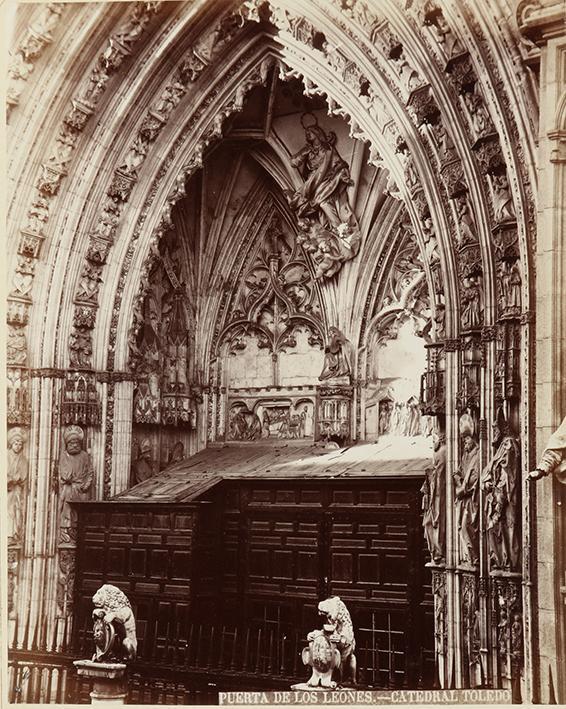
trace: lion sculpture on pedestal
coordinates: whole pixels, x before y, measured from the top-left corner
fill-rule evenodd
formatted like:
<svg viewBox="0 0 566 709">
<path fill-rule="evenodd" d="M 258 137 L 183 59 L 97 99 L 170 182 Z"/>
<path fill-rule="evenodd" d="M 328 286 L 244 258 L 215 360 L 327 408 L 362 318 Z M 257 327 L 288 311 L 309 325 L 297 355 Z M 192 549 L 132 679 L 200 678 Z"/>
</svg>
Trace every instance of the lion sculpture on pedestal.
<svg viewBox="0 0 566 709">
<path fill-rule="evenodd" d="M 352 620 L 349 612 L 345 604 L 339 596 L 333 596 L 321 601 L 318 605 L 318 610 L 319 614 L 326 616 L 327 623 L 335 627 L 335 635 L 339 637 L 336 646 L 340 653 L 341 657 L 340 670 L 341 678 L 341 682 L 348 682 L 352 684 L 356 684 L 356 658 L 354 653 L 355 647 L 355 641 Z"/>
<path fill-rule="evenodd" d="M 131 661 L 135 660 L 137 652 L 137 641 L 135 620 L 130 602 L 124 593 L 117 587 L 109 584 L 105 584 L 97 590 L 92 599 L 95 608 L 92 614 L 94 622 L 93 632 L 96 649 L 92 661 L 100 662 Z"/>
<path fill-rule="evenodd" d="M 345 682 L 356 685 L 356 674 L 355 641 L 352 621 L 346 605 L 337 595 L 321 601 L 318 605 L 318 613 L 327 618 L 322 630 L 311 631 L 308 635 L 309 646 L 303 650 L 302 655 L 303 663 L 312 666 L 312 675 L 306 684 L 310 687 L 336 688 L 337 682 L 332 679 L 333 674 L 338 676 L 341 684 Z"/>
</svg>

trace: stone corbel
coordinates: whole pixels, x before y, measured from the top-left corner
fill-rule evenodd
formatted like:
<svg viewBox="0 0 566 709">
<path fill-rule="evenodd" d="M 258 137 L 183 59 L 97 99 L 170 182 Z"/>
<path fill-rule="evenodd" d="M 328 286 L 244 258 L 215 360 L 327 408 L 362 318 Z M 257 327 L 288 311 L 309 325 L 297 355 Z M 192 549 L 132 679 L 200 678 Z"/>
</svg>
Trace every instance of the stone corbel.
<svg viewBox="0 0 566 709">
<path fill-rule="evenodd" d="M 566 162 L 566 129 L 557 129 L 548 132 L 547 137 L 553 142 L 554 146 L 551 151 L 550 160 L 554 164 Z"/>
<path fill-rule="evenodd" d="M 565 23 L 564 16 L 564 0 L 523 0 L 518 5 L 516 13 L 519 30 L 529 39 L 540 46 L 552 38 L 563 36 Z"/>
</svg>

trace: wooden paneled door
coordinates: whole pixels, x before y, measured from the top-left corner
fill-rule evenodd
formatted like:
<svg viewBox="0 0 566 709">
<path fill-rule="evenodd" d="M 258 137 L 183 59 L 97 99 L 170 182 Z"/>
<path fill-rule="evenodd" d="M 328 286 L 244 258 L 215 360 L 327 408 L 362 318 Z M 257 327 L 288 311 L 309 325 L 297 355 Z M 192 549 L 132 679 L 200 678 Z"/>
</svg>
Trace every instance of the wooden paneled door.
<svg viewBox="0 0 566 709">
<path fill-rule="evenodd" d="M 431 686 L 433 678 L 433 630 L 430 580 L 425 565 L 417 481 L 390 482 L 389 486 L 372 483 L 349 485 L 340 482 L 327 483 L 322 487 L 301 483 L 274 485 L 256 483 L 253 487 L 241 486 L 238 509 L 232 507 L 225 520 L 226 539 L 230 552 L 223 602 L 229 614 L 236 612 L 247 623 L 279 638 L 299 632 L 306 641 L 306 633 L 322 624 L 317 611 L 318 601 L 330 595 L 339 595 L 349 608 L 355 626 L 361 682 L 374 686 Z"/>
</svg>

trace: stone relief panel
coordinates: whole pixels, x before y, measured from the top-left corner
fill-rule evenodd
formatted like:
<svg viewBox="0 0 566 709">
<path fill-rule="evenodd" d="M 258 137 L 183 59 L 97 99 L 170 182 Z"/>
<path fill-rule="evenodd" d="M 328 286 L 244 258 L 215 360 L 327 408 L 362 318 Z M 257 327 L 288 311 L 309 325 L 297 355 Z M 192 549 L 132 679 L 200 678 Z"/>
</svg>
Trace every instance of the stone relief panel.
<svg viewBox="0 0 566 709">
<path fill-rule="evenodd" d="M 236 400 L 229 405 L 228 416 L 227 440 L 240 441 L 247 441 L 298 440 L 313 439 L 315 428 L 314 418 L 315 412 L 315 404 L 314 397 L 305 397 L 303 393 L 295 392 L 290 388 L 285 392 L 288 396 L 274 394 L 273 398 L 265 395 L 270 392 L 260 392 L 253 396 L 248 395 L 245 400 Z"/>
</svg>

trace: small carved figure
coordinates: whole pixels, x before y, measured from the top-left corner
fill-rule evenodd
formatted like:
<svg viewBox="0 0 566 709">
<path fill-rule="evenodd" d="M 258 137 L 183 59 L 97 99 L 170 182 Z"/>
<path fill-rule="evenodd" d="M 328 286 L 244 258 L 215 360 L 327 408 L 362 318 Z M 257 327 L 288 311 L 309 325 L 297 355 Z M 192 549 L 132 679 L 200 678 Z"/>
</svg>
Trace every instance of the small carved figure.
<svg viewBox="0 0 566 709">
<path fill-rule="evenodd" d="M 459 226 L 459 246 L 462 246 L 471 242 L 477 241 L 474 222 L 470 208 L 467 194 L 463 193 L 454 198 L 454 203 L 456 211 L 457 219 Z"/>
<path fill-rule="evenodd" d="M 390 432 L 390 423 L 392 406 L 392 402 L 387 399 L 379 402 L 379 410 L 378 433 L 380 435 L 384 435 Z"/>
<path fill-rule="evenodd" d="M 117 587 L 109 584 L 105 584 L 97 590 L 92 599 L 95 608 L 92 614 L 94 622 L 93 632 L 95 644 L 95 652 L 92 658 L 94 662 L 115 662 L 132 661 L 136 659 L 137 647 L 136 625 L 131 605 L 125 594 Z"/>
<path fill-rule="evenodd" d="M 142 164 L 145 159 L 148 149 L 148 143 L 139 135 L 131 146 L 124 159 L 124 163 L 120 167 L 120 169 L 130 174 L 135 174 L 136 169 Z"/>
<path fill-rule="evenodd" d="M 500 432 L 497 450 L 485 468 L 481 478 L 481 486 L 485 493 L 485 506 L 488 549 L 491 568 L 509 570 L 513 571 L 517 570 L 520 554 L 519 522 L 520 462 L 520 452 L 518 443 L 513 437 L 503 436 L 500 428 Z"/>
<path fill-rule="evenodd" d="M 38 234 L 43 234 L 43 229 L 48 220 L 49 212 L 49 204 L 46 198 L 40 195 L 34 202 L 28 213 L 28 219 L 25 229 Z"/>
<path fill-rule="evenodd" d="M 28 461 L 23 451 L 25 439 L 24 431 L 20 428 L 14 428 L 9 430 L 7 437 L 8 448 L 7 457 L 7 501 L 8 523 L 8 543 L 17 543 L 21 541 L 23 531 L 24 491 L 28 474 Z"/>
<path fill-rule="evenodd" d="M 27 359 L 27 342 L 25 332 L 23 328 L 10 325 L 8 326 L 7 355 L 7 362 L 10 364 L 17 364 L 22 365 L 26 363 Z"/>
<path fill-rule="evenodd" d="M 170 85 L 166 86 L 155 106 L 155 110 L 159 113 L 167 117 L 171 111 L 177 106 L 185 92 L 186 88 L 180 83 L 175 81 Z"/>
<path fill-rule="evenodd" d="M 423 496 L 422 506 L 423 512 L 423 526 L 428 548 L 433 562 L 438 563 L 444 560 L 445 553 L 444 549 L 445 543 L 445 481 L 446 459 L 446 443 L 444 434 L 433 435 L 433 467 L 425 470 L 426 478 L 421 489 Z"/>
<path fill-rule="evenodd" d="M 351 617 L 349 612 L 345 604 L 339 596 L 332 596 L 318 603 L 318 613 L 326 616 L 326 620 L 329 625 L 334 626 L 336 637 L 337 635 L 336 647 L 340 653 L 341 658 L 340 669 L 342 682 L 346 681 L 356 685 L 356 672 L 357 666 L 356 657 L 354 653 L 356 645 Z"/>
<path fill-rule="evenodd" d="M 77 513 L 72 507 L 70 503 L 90 499 L 94 476 L 94 470 L 90 455 L 82 449 L 84 434 L 83 430 L 78 426 L 70 426 L 65 431 L 63 435 L 65 450 L 62 451 L 59 463 L 59 509 L 60 513 L 59 522 L 59 542 L 68 543 L 74 541 L 76 535 Z"/>
<path fill-rule="evenodd" d="M 491 179 L 493 194 L 494 212 L 495 220 L 499 222 L 515 218 L 515 211 L 507 177 L 505 172 L 492 174 Z"/>
<path fill-rule="evenodd" d="M 547 443 L 540 460 L 535 470 L 529 473 L 530 480 L 537 480 L 553 472 L 560 483 L 566 483 L 566 416 L 556 431 L 552 434 Z"/>
<path fill-rule="evenodd" d="M 98 100 L 103 93 L 110 77 L 102 67 L 96 65 L 90 75 L 83 96 L 84 100 L 92 104 L 96 104 Z"/>
<path fill-rule="evenodd" d="M 154 475 L 154 471 L 152 457 L 152 446 L 150 438 L 144 438 L 139 445 L 138 457 L 132 462 L 133 481 L 135 485 L 148 479 Z"/>
<path fill-rule="evenodd" d="M 473 423 L 469 414 L 465 414 L 461 417 L 460 428 L 463 446 L 463 452 L 458 470 L 453 473 L 455 488 L 456 503 L 458 511 L 458 525 L 461 543 L 461 560 L 473 565 L 477 564 L 479 552 L 478 531 L 479 510 L 478 499 L 479 475 L 479 448 L 473 437 Z"/>
<path fill-rule="evenodd" d="M 480 95 L 475 92 L 466 91 L 461 94 L 463 102 L 468 110 L 468 113 L 476 138 L 482 137 L 489 133 L 493 130 L 493 125 L 488 111 Z"/>
<path fill-rule="evenodd" d="M 324 380 L 342 376 L 349 376 L 352 372 L 352 347 L 350 342 L 340 330 L 334 326 L 329 329 L 329 339 L 325 349 L 323 370 L 319 376 L 319 380 Z"/>
<path fill-rule="evenodd" d="M 461 317 L 462 327 L 465 329 L 471 329 L 481 326 L 482 320 L 481 292 L 480 285 L 480 275 L 469 275 L 463 279 L 461 300 L 462 306 Z"/>
</svg>

